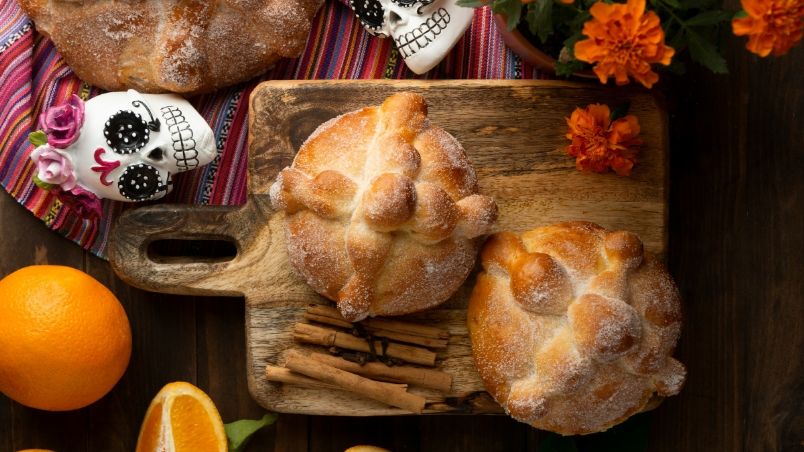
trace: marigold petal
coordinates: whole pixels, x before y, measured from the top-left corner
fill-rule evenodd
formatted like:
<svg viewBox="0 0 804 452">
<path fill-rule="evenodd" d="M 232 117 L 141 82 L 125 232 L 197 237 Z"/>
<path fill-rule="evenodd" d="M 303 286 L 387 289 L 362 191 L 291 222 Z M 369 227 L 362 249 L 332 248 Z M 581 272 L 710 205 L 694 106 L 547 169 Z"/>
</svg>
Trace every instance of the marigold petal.
<svg viewBox="0 0 804 452">
<path fill-rule="evenodd" d="M 736 18 L 732 20 L 732 30 L 734 35 L 739 36 L 747 35 L 752 33 L 754 29 L 754 19 L 750 17 L 745 17 L 743 18 Z"/>
<path fill-rule="evenodd" d="M 608 71 L 604 66 L 603 64 L 596 64 L 598 65 L 594 66 L 593 71 L 598 77 L 601 84 L 606 84 L 609 76 L 609 72 Z"/>
<path fill-rule="evenodd" d="M 587 110 L 591 117 L 593 117 L 595 121 L 595 126 L 600 127 L 604 129 L 608 128 L 610 121 L 610 109 L 608 105 L 602 104 L 592 104 L 587 107 Z"/>
<path fill-rule="evenodd" d="M 657 73 L 651 70 L 647 71 L 648 72 L 638 74 L 634 74 L 634 78 L 638 81 L 644 86 L 649 89 L 657 82 L 659 78 Z"/>
<path fill-rule="evenodd" d="M 671 64 L 672 59 L 675 54 L 675 49 L 669 46 L 663 46 L 661 53 L 657 62 L 663 65 L 667 66 Z"/>
<path fill-rule="evenodd" d="M 760 34 L 758 35 L 751 35 L 746 46 L 749 51 L 756 54 L 761 57 L 767 57 L 770 53 L 773 48 L 772 36 L 765 34 Z"/>
<path fill-rule="evenodd" d="M 621 66 L 616 66 L 614 69 L 615 80 L 617 85 L 624 85 L 629 83 L 628 72 L 625 67 Z"/>
<path fill-rule="evenodd" d="M 611 13 L 617 11 L 614 9 L 614 5 L 610 5 L 605 3 L 601 1 L 597 1 L 589 10 L 590 15 L 591 14 L 593 18 L 599 21 L 604 22 L 608 21 Z"/>
<path fill-rule="evenodd" d="M 641 17 L 644 13 L 646 5 L 646 0 L 628 0 L 627 3 L 628 10 L 633 14 L 635 18 Z"/>
<path fill-rule="evenodd" d="M 614 158 L 611 163 L 611 167 L 617 175 L 622 176 L 630 176 L 631 171 L 635 163 L 631 160 L 623 158 Z"/>
<path fill-rule="evenodd" d="M 764 1 L 760 0 L 741 0 L 741 4 L 744 10 L 751 16 L 757 18 L 762 16 L 764 12 L 767 8 L 767 6 L 763 5 Z"/>
<path fill-rule="evenodd" d="M 577 60 L 591 63 L 595 61 L 596 57 L 596 53 L 597 47 L 595 43 L 592 39 L 588 39 L 576 42 L 574 49 L 574 54 Z"/>
</svg>

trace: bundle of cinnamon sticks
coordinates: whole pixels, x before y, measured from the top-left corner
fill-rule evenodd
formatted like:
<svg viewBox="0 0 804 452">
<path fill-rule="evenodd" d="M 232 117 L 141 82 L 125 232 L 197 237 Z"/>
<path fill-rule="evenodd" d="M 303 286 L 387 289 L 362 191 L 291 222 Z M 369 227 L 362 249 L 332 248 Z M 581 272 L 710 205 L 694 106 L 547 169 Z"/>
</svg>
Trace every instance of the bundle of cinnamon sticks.
<svg viewBox="0 0 804 452">
<path fill-rule="evenodd" d="M 368 319 L 356 324 L 346 321 L 334 307 L 316 304 L 309 306 L 304 315 L 305 323 L 297 323 L 294 327 L 294 339 L 300 342 L 324 346 L 331 351 L 356 351 L 360 359 L 356 361 L 322 353 L 290 350 L 286 353 L 285 367 L 269 365 L 266 369 L 266 377 L 272 381 L 309 387 L 342 390 L 362 395 L 375 400 L 416 413 L 421 413 L 427 401 L 424 397 L 407 391 L 408 384 L 449 393 L 452 383 L 452 375 L 437 370 L 400 364 L 402 362 L 432 367 L 436 364 L 436 353 L 428 348 L 442 349 L 447 347 L 449 332 L 438 328 L 407 322 L 385 319 Z M 314 325 L 313 322 L 327 326 Z"/>
</svg>

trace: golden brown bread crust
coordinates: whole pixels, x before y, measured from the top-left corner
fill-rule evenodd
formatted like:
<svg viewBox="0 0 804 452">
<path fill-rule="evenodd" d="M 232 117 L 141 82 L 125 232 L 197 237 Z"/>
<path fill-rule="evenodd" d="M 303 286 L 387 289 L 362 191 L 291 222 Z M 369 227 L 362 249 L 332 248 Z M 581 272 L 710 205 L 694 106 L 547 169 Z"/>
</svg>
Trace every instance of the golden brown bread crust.
<svg viewBox="0 0 804 452">
<path fill-rule="evenodd" d="M 292 165 L 282 171 L 271 188 L 271 199 L 275 208 L 284 210 L 289 261 L 317 292 L 335 301 L 344 317 L 353 321 L 376 315 L 400 315 L 425 309 L 446 301 L 462 284 L 475 263 L 479 237 L 488 233 L 497 216 L 497 207 L 492 199 L 478 194 L 476 175 L 459 142 L 444 130 L 430 124 L 424 99 L 417 94 L 401 93 L 389 97 L 381 106 L 365 108 L 334 119 L 320 126 L 301 147 Z"/>
<path fill-rule="evenodd" d="M 468 324 L 475 363 L 488 391 L 512 417 L 538 428 L 569 435 L 603 431 L 648 407 L 654 395 L 662 397 L 678 394 L 686 377 L 685 367 L 671 356 L 679 336 L 682 321 L 679 294 L 674 282 L 657 259 L 645 252 L 637 236 L 625 231 L 610 232 L 592 223 L 572 222 L 534 229 L 519 236 L 508 231 L 491 236 L 480 254 L 484 270 L 479 276 L 468 306 Z"/>
<path fill-rule="evenodd" d="M 280 57 L 296 57 L 302 50 L 309 32 L 311 19 L 323 0 L 134 0 L 122 1 L 100 0 L 20 0 L 20 4 L 33 19 L 39 32 L 50 37 L 66 61 L 82 80 L 107 90 L 117 91 L 132 88 L 144 92 L 174 92 L 186 94 L 204 92 L 241 82 L 263 73 Z"/>
</svg>

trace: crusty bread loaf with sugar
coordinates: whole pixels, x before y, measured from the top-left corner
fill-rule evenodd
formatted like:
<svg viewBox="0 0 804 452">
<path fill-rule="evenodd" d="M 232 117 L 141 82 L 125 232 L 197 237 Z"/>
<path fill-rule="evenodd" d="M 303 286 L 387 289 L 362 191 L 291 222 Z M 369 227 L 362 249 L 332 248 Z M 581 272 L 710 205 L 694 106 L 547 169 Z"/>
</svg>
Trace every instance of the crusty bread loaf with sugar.
<svg viewBox="0 0 804 452">
<path fill-rule="evenodd" d="M 622 231 L 610 232 L 593 223 L 572 222 L 534 229 L 519 236 L 510 232 L 498 233 L 489 238 L 481 253 L 483 271 L 479 276 L 471 297 L 468 310 L 468 325 L 476 367 L 488 391 L 512 417 L 535 427 L 567 435 L 585 434 L 606 430 L 636 413 L 654 407 L 658 398 L 678 394 L 685 380 L 687 370 L 671 356 L 680 333 L 682 321 L 679 293 L 672 279 L 657 259 L 645 251 L 637 235 Z"/>
<path fill-rule="evenodd" d="M 106 90 L 117 91 L 132 88 L 142 92 L 173 92 L 187 94 L 209 91 L 241 82 L 262 74 L 280 57 L 295 57 L 301 52 L 309 33 L 311 19 L 324 0 L 135 0 L 121 1 L 99 0 L 19 0 L 22 7 L 33 19 L 38 31 L 50 37 L 65 60 L 82 80 Z"/>
<path fill-rule="evenodd" d="M 474 266 L 480 238 L 489 232 L 497 216 L 497 206 L 491 198 L 478 194 L 476 174 L 459 142 L 444 130 L 430 123 L 424 98 L 414 93 L 398 93 L 387 98 L 381 106 L 364 108 L 333 119 L 320 126 L 301 147 L 292 165 L 281 172 L 269 191 L 274 208 L 286 211 L 285 230 L 290 263 L 315 291 L 336 302 L 341 314 L 351 322 L 370 316 L 406 314 L 435 306 L 445 301 L 458 289 Z"/>
</svg>

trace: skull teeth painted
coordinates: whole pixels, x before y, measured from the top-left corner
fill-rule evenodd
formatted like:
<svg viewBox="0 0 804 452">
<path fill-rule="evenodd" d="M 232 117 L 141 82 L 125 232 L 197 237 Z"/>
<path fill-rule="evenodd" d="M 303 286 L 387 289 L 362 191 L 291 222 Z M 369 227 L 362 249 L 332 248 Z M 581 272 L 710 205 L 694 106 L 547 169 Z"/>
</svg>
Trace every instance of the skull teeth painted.
<svg viewBox="0 0 804 452">
<path fill-rule="evenodd" d="M 415 73 L 420 74 L 427 72 L 440 62 L 463 35 L 470 24 L 474 13 L 472 8 L 458 6 L 455 0 L 350 0 L 350 5 L 365 28 L 375 36 L 392 37 L 408 67 Z"/>
<path fill-rule="evenodd" d="M 180 172 L 193 169 L 199 165 L 198 154 L 192 128 L 182 112 L 178 107 L 170 105 L 162 107 L 161 111 L 171 137 L 172 143 L 173 156 L 177 163 Z"/>
<path fill-rule="evenodd" d="M 427 21 L 415 29 L 403 35 L 397 36 L 395 40 L 398 49 L 403 58 L 409 58 L 425 48 L 436 39 L 447 26 L 451 19 L 448 11 L 443 8 L 438 8 Z"/>
</svg>

